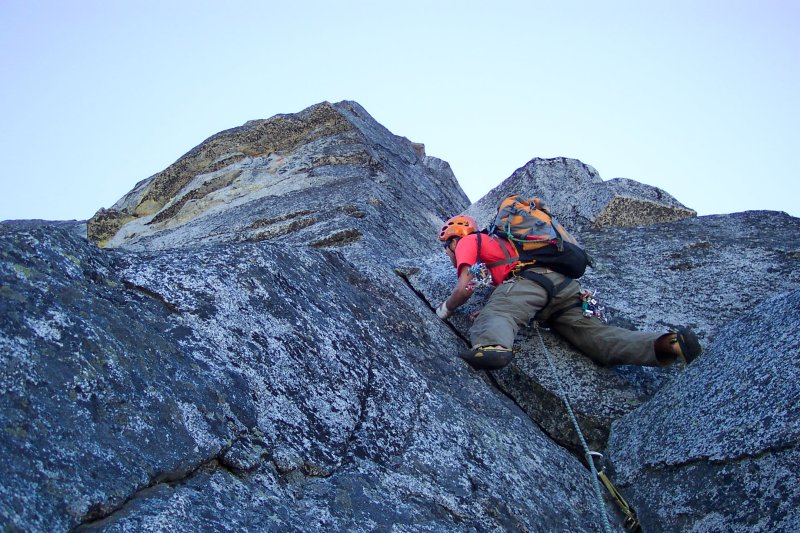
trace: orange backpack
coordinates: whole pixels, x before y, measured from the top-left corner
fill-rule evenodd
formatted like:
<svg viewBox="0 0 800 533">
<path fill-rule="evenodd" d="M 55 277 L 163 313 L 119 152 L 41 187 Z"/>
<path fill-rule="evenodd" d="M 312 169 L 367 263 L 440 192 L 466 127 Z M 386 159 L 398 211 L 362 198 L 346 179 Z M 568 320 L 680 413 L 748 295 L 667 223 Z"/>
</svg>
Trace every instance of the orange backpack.
<svg viewBox="0 0 800 533">
<path fill-rule="evenodd" d="M 535 264 L 551 268 L 571 278 L 577 278 L 583 275 L 587 266 L 594 264 L 591 257 L 577 244 L 577 240 L 565 230 L 539 198 L 523 199 L 516 195 L 510 195 L 500 202 L 494 221 L 486 232 L 505 238 L 512 243 L 517 253 L 518 268 L 523 269 Z"/>
</svg>

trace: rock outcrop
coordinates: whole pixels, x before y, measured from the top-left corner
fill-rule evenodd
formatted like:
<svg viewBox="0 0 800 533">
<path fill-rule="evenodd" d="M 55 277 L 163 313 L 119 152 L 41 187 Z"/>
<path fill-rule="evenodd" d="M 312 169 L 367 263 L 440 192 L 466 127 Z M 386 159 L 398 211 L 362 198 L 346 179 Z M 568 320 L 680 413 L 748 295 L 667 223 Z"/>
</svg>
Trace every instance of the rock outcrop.
<svg viewBox="0 0 800 533">
<path fill-rule="evenodd" d="M 686 207 L 663 190 L 628 179 L 618 178 L 604 182 L 596 170 L 578 160 L 566 158 L 543 159 L 535 158 L 518 169 L 506 180 L 488 193 L 468 210 L 481 224 L 490 224 L 498 204 L 508 193 L 521 194 L 525 191 L 532 195 L 543 197 L 547 205 L 554 209 L 559 221 L 571 231 L 593 228 L 618 227 L 629 227 L 674 221 L 695 217 L 697 212 Z"/>
<path fill-rule="evenodd" d="M 0 447 L 10 460 L 0 465 L 0 519 L 5 530 L 229 530 L 589 531 L 602 529 L 601 512 L 555 385 L 562 382 L 592 447 L 606 449 L 621 488 L 639 511 L 645 531 L 797 529 L 800 522 L 796 477 L 789 461 L 796 456 L 797 337 L 790 325 L 800 287 L 800 221 L 781 213 L 753 212 L 700 218 L 662 191 L 630 181 L 603 182 L 592 168 L 570 159 L 534 160 L 471 207 L 446 162 L 425 155 L 423 146 L 388 132 L 354 102 L 340 102 L 247 124 L 215 135 L 89 221 L 87 242 L 80 223 L 17 222 L 0 224 Z M 617 325 L 658 329 L 672 323 L 692 323 L 709 350 L 688 369 L 599 368 L 548 331 L 541 332 L 555 363 L 555 374 L 543 361 L 537 335 L 520 335 L 520 351 L 511 367 L 492 373 L 474 371 L 454 355 L 465 345 L 468 307 L 442 323 L 431 310 L 448 292 L 455 277 L 435 238 L 443 218 L 468 209 L 486 221 L 501 196 L 513 192 L 542 195 L 599 260 L 585 284 L 598 288 Z M 715 424 L 713 443 L 701 442 L 706 425 Z M 699 495 L 691 494 L 698 475 L 708 475 Z M 735 509 L 733 498 L 749 509 L 770 509 L 754 514 Z M 622 530 L 621 519 L 608 508 L 613 529 Z M 739 490 L 737 475 L 756 491 Z M 766 302 L 751 316 L 742 308 Z M 727 390 L 741 391 L 726 404 Z"/>
<path fill-rule="evenodd" d="M 800 459 L 800 338 L 796 319 L 800 310 L 800 289 L 767 300 L 720 330 L 706 353 L 681 376 L 663 387 L 650 401 L 614 424 L 610 447 L 618 481 L 650 531 L 796 531 L 800 525 L 798 467 Z"/>
<path fill-rule="evenodd" d="M 433 242 L 430 227 L 436 225 L 452 205 L 463 210 L 469 203 L 446 162 L 425 155 L 423 147 L 386 130 L 355 102 L 325 103 L 292 115 L 280 115 L 267 120 L 250 121 L 244 125 L 212 136 L 162 172 L 143 181 L 109 210 L 100 210 L 88 223 L 88 237 L 102 246 L 135 250 L 153 250 L 215 243 L 268 241 L 306 244 L 317 247 L 342 246 L 365 238 L 365 247 L 386 256 L 401 257 L 415 256 L 419 246 Z"/>
</svg>

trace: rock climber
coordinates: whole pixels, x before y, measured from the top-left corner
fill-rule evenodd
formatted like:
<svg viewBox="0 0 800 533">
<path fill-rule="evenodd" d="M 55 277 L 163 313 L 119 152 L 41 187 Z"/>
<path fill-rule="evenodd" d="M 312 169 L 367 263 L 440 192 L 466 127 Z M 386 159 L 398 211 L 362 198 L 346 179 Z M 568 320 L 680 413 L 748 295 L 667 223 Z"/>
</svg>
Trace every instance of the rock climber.
<svg viewBox="0 0 800 533">
<path fill-rule="evenodd" d="M 703 352 L 696 335 L 689 327 L 677 327 L 665 333 L 634 331 L 609 325 L 594 316 L 585 316 L 579 282 L 549 268 L 535 265 L 522 270 L 514 268 L 518 265 L 503 260 L 516 255 L 513 244 L 504 238 L 479 232 L 475 219 L 466 215 L 457 215 L 446 221 L 439 234 L 439 239 L 457 272 L 457 283 L 449 296 L 435 311 L 444 321 L 471 297 L 481 273 L 475 269 L 484 264 L 483 275 L 489 275 L 494 289 L 484 307 L 477 314 L 469 331 L 472 348 L 458 354 L 476 369 L 500 369 L 513 360 L 513 343 L 519 329 L 529 324 L 533 318 L 543 321 L 600 366 L 622 365 L 667 366 L 679 360 L 688 365 Z"/>
</svg>

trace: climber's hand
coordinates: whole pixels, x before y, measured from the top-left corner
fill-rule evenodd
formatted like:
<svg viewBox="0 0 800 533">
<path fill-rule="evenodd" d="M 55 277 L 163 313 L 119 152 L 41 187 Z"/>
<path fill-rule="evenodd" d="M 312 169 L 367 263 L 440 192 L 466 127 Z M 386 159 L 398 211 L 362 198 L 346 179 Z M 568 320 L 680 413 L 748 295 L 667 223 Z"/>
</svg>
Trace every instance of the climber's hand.
<svg viewBox="0 0 800 533">
<path fill-rule="evenodd" d="M 436 309 L 436 313 L 439 318 L 443 320 L 447 320 L 453 313 L 447 308 L 446 302 L 442 302 L 442 304 Z"/>
</svg>

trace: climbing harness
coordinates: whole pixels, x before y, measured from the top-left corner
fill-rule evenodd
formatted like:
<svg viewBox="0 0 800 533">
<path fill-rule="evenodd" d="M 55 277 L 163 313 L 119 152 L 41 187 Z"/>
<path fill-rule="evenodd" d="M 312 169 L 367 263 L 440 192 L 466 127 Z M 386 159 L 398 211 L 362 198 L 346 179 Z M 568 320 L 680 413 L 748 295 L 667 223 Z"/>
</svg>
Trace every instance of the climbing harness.
<svg viewBox="0 0 800 533">
<path fill-rule="evenodd" d="M 559 394 L 565 406 L 571 421 L 576 432 L 584 452 L 586 461 L 592 473 L 592 483 L 605 530 L 608 533 L 612 531 L 608 518 L 600 486 L 600 480 L 618 503 L 625 516 L 625 526 L 634 533 L 641 532 L 639 523 L 633 510 L 615 488 L 605 473 L 603 466 L 598 473 L 594 460 L 594 456 L 602 458 L 602 454 L 590 450 L 574 413 L 549 352 L 543 340 L 538 324 L 534 321 L 534 328 L 537 334 L 540 345 L 556 383 Z"/>
</svg>

